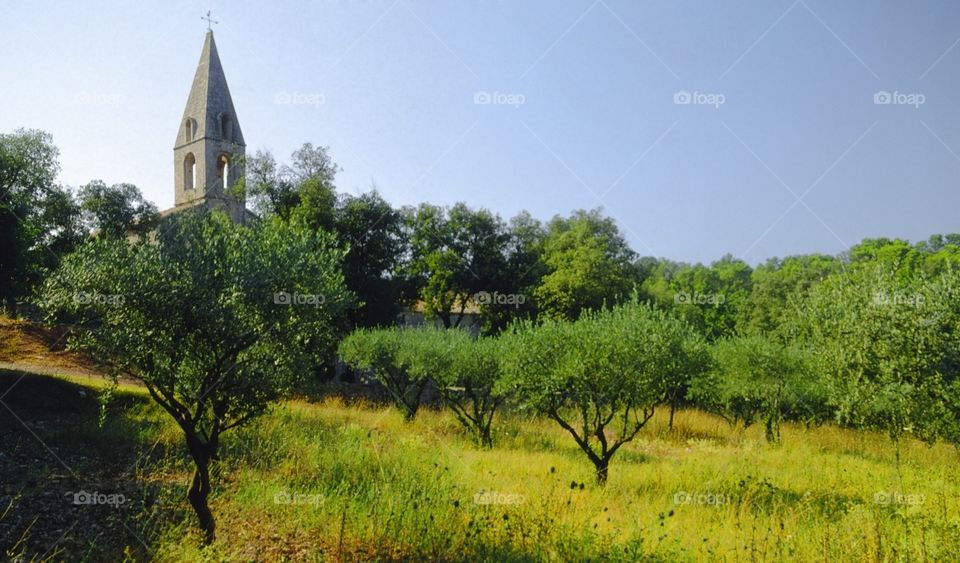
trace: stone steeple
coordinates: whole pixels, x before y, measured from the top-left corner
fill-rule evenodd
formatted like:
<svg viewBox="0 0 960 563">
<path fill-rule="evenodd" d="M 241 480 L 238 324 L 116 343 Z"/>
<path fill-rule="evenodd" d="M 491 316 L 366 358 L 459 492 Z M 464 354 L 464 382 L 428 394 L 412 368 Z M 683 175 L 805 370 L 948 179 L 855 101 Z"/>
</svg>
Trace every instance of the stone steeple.
<svg viewBox="0 0 960 563">
<path fill-rule="evenodd" d="M 245 150 L 244 140 L 217 50 L 212 31 L 208 31 L 179 128 L 174 148 L 175 182 L 175 203 L 177 207 L 204 204 L 224 209 L 237 221 L 243 222 L 245 215 L 244 202 L 230 193 L 230 189 L 242 175 L 241 165 Z"/>
</svg>

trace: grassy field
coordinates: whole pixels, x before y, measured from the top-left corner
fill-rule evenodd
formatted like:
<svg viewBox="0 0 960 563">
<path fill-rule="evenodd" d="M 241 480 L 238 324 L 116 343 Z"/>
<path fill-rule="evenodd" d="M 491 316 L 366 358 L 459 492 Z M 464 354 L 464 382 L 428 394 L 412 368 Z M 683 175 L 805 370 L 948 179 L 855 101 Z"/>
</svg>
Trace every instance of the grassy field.
<svg viewBox="0 0 960 563">
<path fill-rule="evenodd" d="M 764 444 L 761 428 L 734 429 L 718 418 L 696 411 L 679 412 L 673 432 L 667 430 L 665 413 L 658 413 L 641 435 L 615 457 L 607 487 L 596 487 L 591 466 L 569 436 L 551 422 L 510 413 L 497 420 L 494 450 L 478 450 L 448 413 L 426 410 L 409 424 L 391 407 L 329 399 L 320 402 L 290 401 L 226 439 L 211 503 L 218 522 L 217 542 L 202 552 L 184 495 L 190 471 L 177 429 L 140 389 L 125 386 L 115 392 L 102 425 L 95 381 L 0 372 L 3 398 L 0 407 L 0 544 L 9 558 L 67 560 L 266 561 L 283 560 L 525 560 L 914 561 L 954 560 L 960 548 L 960 509 L 956 450 L 944 445 L 902 444 L 899 473 L 892 444 L 883 436 L 828 426 L 810 429 L 786 424 L 779 448 Z M 73 505 L 73 491 L 123 495 L 122 504 Z"/>
</svg>

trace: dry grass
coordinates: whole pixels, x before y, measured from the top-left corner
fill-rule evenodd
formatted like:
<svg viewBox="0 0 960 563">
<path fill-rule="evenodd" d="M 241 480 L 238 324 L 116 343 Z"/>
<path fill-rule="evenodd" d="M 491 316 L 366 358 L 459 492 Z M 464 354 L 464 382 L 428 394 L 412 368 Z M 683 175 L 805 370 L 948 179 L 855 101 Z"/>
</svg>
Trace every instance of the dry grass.
<svg viewBox="0 0 960 563">
<path fill-rule="evenodd" d="M 658 415 L 636 441 L 615 458 L 607 488 L 595 486 L 590 465 L 565 433 L 548 421 L 511 415 L 500 421 L 497 447 L 490 451 L 477 450 L 447 413 L 426 411 L 408 425 L 393 409 L 331 400 L 319 404 L 291 403 L 237 436 L 229 469 L 230 487 L 215 500 L 223 534 L 207 557 L 241 559 L 258 550 L 262 559 L 291 558 L 458 560 L 646 559 L 665 560 L 934 560 L 948 558 L 960 544 L 957 523 L 956 453 L 951 447 L 907 443 L 903 449 L 902 477 L 895 471 L 891 446 L 883 436 L 828 427 L 810 429 L 786 424 L 782 447 L 765 445 L 760 428 L 732 429 L 718 418 L 696 411 L 679 412 L 673 433 L 666 430 L 666 417 Z M 894 491 L 923 497 L 923 504 L 877 503 L 875 495 Z M 198 558 L 201 554 L 181 542 L 164 553 L 171 560 Z M 476 494 L 495 491 L 506 504 L 478 504 Z M 283 504 L 284 495 L 300 494 L 303 504 Z"/>
<path fill-rule="evenodd" d="M 218 520 L 218 542 L 202 551 L 183 494 L 190 473 L 175 426 L 135 388 L 122 393 L 138 399 L 112 414 L 103 430 L 91 428 L 87 411 L 61 412 L 62 428 L 33 425 L 32 430 L 72 465 L 70 443 L 90 461 L 83 467 L 98 467 L 98 456 L 125 445 L 133 457 L 149 451 L 134 474 L 141 491 L 154 491 L 158 507 L 132 514 L 151 551 L 138 546 L 121 527 L 101 527 L 92 559 L 122 559 L 124 548 L 138 558 L 149 555 L 163 561 L 460 560 L 513 561 L 543 560 L 898 561 L 950 560 L 960 547 L 960 511 L 956 451 L 944 444 L 903 443 L 901 472 L 896 472 L 893 449 L 885 436 L 827 426 L 809 429 L 786 423 L 780 448 L 765 444 L 761 428 L 732 428 L 716 417 L 693 410 L 678 413 L 673 432 L 666 428 L 666 413 L 659 413 L 635 441 L 616 455 L 607 487 L 595 486 L 591 466 L 566 433 L 550 421 L 510 412 L 497 421 L 494 450 L 478 450 L 449 413 L 424 410 L 409 424 L 391 407 L 329 399 L 319 403 L 287 402 L 225 441 L 212 504 Z M 47 455 L 31 436 L 23 433 L 17 444 L 33 444 L 35 457 Z M 876 498 L 891 491 L 911 495 L 885 504 Z M 69 549 L 90 540 L 78 537 Z M 55 558 L 75 555 L 67 549 Z"/>
</svg>

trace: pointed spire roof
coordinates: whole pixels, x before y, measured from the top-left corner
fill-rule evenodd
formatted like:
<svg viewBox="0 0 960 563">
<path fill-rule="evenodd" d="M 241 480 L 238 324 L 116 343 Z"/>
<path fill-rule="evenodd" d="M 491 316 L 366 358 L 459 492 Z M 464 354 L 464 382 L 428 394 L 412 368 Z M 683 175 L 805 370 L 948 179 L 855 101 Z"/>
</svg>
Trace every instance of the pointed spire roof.
<svg viewBox="0 0 960 563">
<path fill-rule="evenodd" d="M 181 123 L 189 118 L 196 119 L 197 125 L 196 140 L 208 137 L 221 139 L 220 115 L 227 114 L 231 123 L 231 141 L 240 145 L 245 145 L 225 76 L 217 50 L 212 31 L 207 31 L 202 51 Z"/>
</svg>

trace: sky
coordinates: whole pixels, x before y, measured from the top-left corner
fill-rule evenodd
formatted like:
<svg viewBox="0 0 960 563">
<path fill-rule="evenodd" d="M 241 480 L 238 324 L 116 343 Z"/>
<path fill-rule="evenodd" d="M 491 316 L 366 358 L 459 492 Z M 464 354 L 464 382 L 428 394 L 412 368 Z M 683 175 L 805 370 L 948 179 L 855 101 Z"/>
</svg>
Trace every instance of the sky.
<svg viewBox="0 0 960 563">
<path fill-rule="evenodd" d="M 871 1 L 788 0 L 702 1 L 395 0 L 291 2 L 56 2 L 3 0 L 0 9 L 0 133 L 31 127 L 49 132 L 60 150 L 61 183 L 75 188 L 94 179 L 135 183 L 161 210 L 173 205 L 173 146 L 207 28 L 201 16 L 211 9 L 214 33 L 248 151 L 269 150 L 283 163 L 304 141 L 325 146 L 343 170 L 336 179 L 339 192 L 357 194 L 375 187 L 394 206 L 463 201 L 509 218 L 524 209 L 541 219 L 602 206 L 638 253 L 706 264 L 728 253 L 754 264 L 771 257 L 816 252 L 836 254 L 867 237 L 899 237 L 914 241 L 960 229 L 960 3 L 951 0 Z"/>
</svg>

